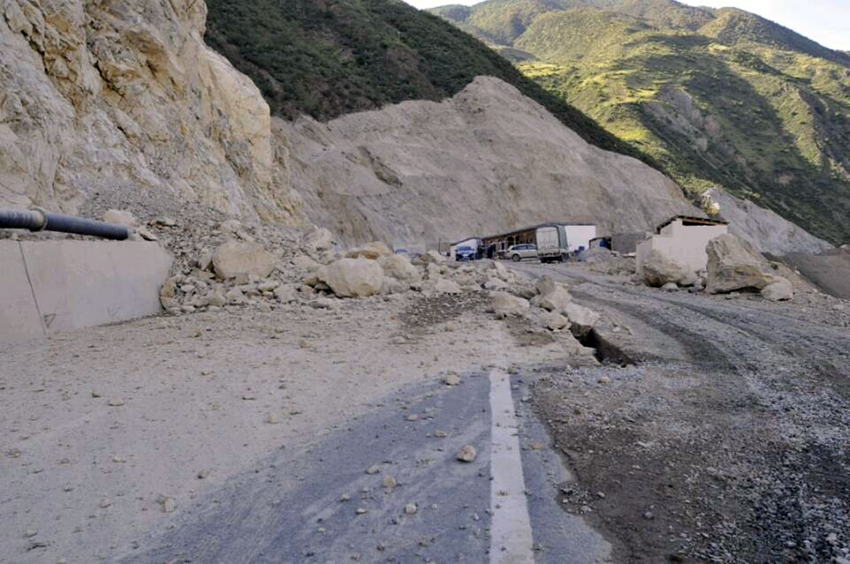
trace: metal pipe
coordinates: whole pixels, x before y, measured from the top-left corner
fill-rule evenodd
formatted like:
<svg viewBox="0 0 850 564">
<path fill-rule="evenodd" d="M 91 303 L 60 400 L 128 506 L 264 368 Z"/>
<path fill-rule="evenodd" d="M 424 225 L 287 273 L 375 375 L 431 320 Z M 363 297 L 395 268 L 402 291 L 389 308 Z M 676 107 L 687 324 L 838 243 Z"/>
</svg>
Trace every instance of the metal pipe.
<svg viewBox="0 0 850 564">
<path fill-rule="evenodd" d="M 128 227 L 82 218 L 33 210 L 14 210 L 0 209 L 0 228 L 21 229 L 28 229 L 32 231 L 39 231 L 43 230 L 85 235 L 117 240 L 124 240 L 130 237 L 131 231 Z"/>
</svg>

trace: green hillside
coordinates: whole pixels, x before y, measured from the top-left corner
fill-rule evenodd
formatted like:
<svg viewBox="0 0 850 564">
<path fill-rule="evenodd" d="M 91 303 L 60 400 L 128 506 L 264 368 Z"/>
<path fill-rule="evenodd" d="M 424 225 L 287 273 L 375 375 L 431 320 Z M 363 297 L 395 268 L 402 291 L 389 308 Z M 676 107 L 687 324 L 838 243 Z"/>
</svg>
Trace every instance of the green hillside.
<svg viewBox="0 0 850 564">
<path fill-rule="evenodd" d="M 598 146 L 652 161 L 633 147 L 621 141 L 559 97 L 545 90 L 479 41 L 438 17 L 415 9 L 399 0 L 207 0 L 209 11 L 206 41 L 258 84 L 275 114 L 289 118 L 305 113 L 321 120 L 413 99 L 440 100 L 456 94 L 479 75 L 495 76 L 515 86 L 523 93 L 541 104 L 586 140 Z"/>
<path fill-rule="evenodd" d="M 670 0 L 490 0 L 464 11 L 439 8 L 434 11 L 491 44 L 539 84 L 588 114 L 619 138 L 649 155 L 694 195 L 716 184 L 773 210 L 818 235 L 837 243 L 850 242 L 850 58 L 847 53 L 832 51 L 782 26 L 741 10 L 692 8 Z"/>
</svg>

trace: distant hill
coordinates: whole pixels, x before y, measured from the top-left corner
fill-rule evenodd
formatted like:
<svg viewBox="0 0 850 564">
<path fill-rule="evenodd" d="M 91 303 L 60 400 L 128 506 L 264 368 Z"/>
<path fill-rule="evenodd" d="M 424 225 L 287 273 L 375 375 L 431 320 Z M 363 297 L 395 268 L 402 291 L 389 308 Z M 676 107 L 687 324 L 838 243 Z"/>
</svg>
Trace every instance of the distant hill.
<svg viewBox="0 0 850 564">
<path fill-rule="evenodd" d="M 692 8 L 671 0 L 490 0 L 466 9 L 448 5 L 431 11 L 480 38 L 515 63 L 524 74 L 597 120 L 613 134 L 649 155 L 695 196 L 715 185 L 772 210 L 812 232 L 836 243 L 850 242 L 850 57 L 847 52 L 833 51 L 797 33 L 751 13 L 735 9 Z"/>
<path fill-rule="evenodd" d="M 468 85 L 476 76 L 487 75 L 500 78 L 541 104 L 587 141 L 602 148 L 627 154 L 652 162 L 646 155 L 615 137 L 561 98 L 545 90 L 479 41 L 435 16 L 415 9 L 399 0 L 208 0 L 207 43 L 225 56 L 241 71 L 251 77 L 260 88 L 275 114 L 288 118 L 304 114 L 323 120 L 408 100 L 440 100 L 452 96 Z"/>
</svg>

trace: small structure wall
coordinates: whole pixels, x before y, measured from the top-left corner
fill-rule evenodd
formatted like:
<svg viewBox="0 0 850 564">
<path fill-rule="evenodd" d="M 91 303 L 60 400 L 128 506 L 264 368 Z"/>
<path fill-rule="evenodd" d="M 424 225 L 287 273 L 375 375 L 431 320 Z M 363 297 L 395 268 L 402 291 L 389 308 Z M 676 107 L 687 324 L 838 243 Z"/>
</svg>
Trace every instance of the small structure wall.
<svg viewBox="0 0 850 564">
<path fill-rule="evenodd" d="M 643 265 L 651 250 L 655 249 L 679 263 L 689 265 L 694 272 L 707 269 L 707 254 L 705 250 L 709 240 L 728 232 L 728 225 L 683 225 L 682 219 L 676 219 L 662 229 L 660 233 L 642 241 L 637 246 L 636 258 L 638 275 L 643 276 Z"/>
<path fill-rule="evenodd" d="M 0 241 L 0 259 L 3 265 L 0 275 L 0 344 L 18 342 L 34 338 L 48 338 L 56 333 L 148 316 L 160 312 L 159 289 L 168 277 L 172 261 L 171 256 L 156 243 L 101 241 L 54 240 L 50 241 Z"/>
</svg>

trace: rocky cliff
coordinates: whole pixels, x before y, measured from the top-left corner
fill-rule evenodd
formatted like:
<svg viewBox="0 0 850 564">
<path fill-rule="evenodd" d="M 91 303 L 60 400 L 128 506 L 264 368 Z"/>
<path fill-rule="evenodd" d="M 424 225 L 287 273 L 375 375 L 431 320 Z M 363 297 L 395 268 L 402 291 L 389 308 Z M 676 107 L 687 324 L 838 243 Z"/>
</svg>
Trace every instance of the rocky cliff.
<svg viewBox="0 0 850 564">
<path fill-rule="evenodd" d="M 294 123 L 274 120 L 275 139 L 291 154 L 291 183 L 303 196 L 306 214 L 314 223 L 334 229 L 344 241 L 355 243 L 378 239 L 398 244 L 414 241 L 458 240 L 466 236 L 488 234 L 545 221 L 594 222 L 605 231 L 646 231 L 673 215 L 699 213 L 684 197 L 679 187 L 664 175 L 634 159 L 591 146 L 540 106 L 506 83 L 492 77 L 480 77 L 457 95 L 442 102 L 407 102 L 375 111 L 349 115 L 324 124 L 303 117 Z"/>
<path fill-rule="evenodd" d="M 286 154 L 272 150 L 269 107 L 254 84 L 203 43 L 207 5 L 198 0 L 151 0 L 143 2 L 123 2 L 107 0 L 0 0 L 0 205 L 19 207 L 37 205 L 73 213 L 89 198 L 101 192 L 142 194 L 154 201 L 160 194 L 207 206 L 229 214 L 294 223 L 300 219 L 299 202 L 284 181 Z"/>
</svg>

